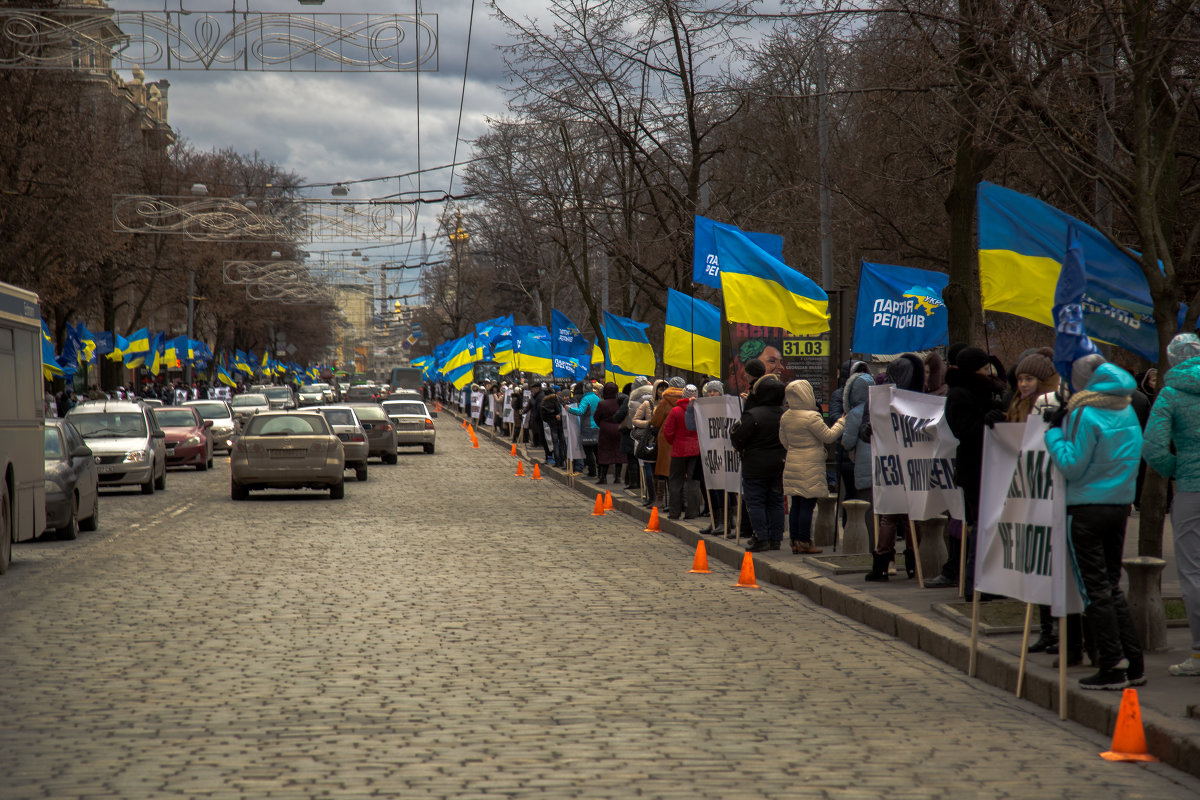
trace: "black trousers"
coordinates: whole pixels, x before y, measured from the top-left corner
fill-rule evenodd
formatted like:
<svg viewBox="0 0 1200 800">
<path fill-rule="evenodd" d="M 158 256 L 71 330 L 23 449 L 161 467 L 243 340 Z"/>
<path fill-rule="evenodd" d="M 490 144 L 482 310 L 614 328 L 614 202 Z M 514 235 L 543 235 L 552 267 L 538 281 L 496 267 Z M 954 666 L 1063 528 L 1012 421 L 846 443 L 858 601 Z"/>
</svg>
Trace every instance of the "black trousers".
<svg viewBox="0 0 1200 800">
<path fill-rule="evenodd" d="M 1122 658 L 1128 658 L 1134 670 L 1140 669 L 1143 662 L 1140 646 L 1120 584 L 1126 522 L 1130 509 L 1130 505 L 1076 505 L 1067 508 L 1071 542 L 1087 596 L 1088 604 L 1085 613 L 1089 633 L 1094 637 L 1100 670 L 1112 670 Z"/>
</svg>

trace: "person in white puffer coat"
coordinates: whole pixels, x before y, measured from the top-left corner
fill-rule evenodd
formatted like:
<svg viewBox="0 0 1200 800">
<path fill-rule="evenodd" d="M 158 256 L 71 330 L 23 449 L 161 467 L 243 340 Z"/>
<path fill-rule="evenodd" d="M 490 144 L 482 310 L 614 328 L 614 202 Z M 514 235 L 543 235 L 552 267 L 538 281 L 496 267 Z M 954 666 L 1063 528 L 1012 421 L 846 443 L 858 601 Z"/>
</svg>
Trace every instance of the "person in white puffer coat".
<svg viewBox="0 0 1200 800">
<path fill-rule="evenodd" d="M 817 499 L 829 495 L 826 446 L 838 440 L 845 426 L 845 415 L 841 416 L 831 427 L 827 426 L 816 406 L 814 390 L 807 380 L 795 380 L 788 384 L 785 391 L 786 410 L 780 419 L 779 440 L 787 451 L 782 479 L 784 495 L 790 497 L 789 532 L 793 553 L 803 554 L 820 553 L 822 549 L 813 546 L 811 539 L 811 522 Z"/>
</svg>

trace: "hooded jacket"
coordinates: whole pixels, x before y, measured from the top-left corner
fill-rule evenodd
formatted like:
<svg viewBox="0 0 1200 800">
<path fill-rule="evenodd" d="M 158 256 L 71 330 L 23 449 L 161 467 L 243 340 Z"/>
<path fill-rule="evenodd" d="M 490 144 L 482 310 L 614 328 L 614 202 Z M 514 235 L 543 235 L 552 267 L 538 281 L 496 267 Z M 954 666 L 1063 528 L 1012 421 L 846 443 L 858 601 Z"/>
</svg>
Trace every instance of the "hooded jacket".
<svg viewBox="0 0 1200 800">
<path fill-rule="evenodd" d="M 620 451 L 620 436 L 619 423 L 613 419 L 620 405 L 616 383 L 608 382 L 603 386 L 602 395 L 592 418 L 599 428 L 598 449 L 597 457 L 600 464 L 622 464 L 626 459 Z"/>
<path fill-rule="evenodd" d="M 846 418 L 842 439 L 843 446 L 848 452 L 853 454 L 855 488 L 862 490 L 872 488 L 872 466 L 871 445 L 869 439 L 863 441 L 859 435 L 862 426 L 868 421 L 864 419 L 868 408 L 869 387 L 875 384 L 870 375 L 857 376 L 847 384 L 846 400 L 849 411 Z"/>
<path fill-rule="evenodd" d="M 780 419 L 779 438 L 786 451 L 785 465 L 783 475 L 783 487 L 785 495 L 809 498 L 827 497 L 829 493 L 826 472 L 826 445 L 836 442 L 844 428 L 845 420 L 840 417 L 831 427 L 826 425 L 816 406 L 815 397 L 811 384 L 805 380 L 794 380 L 785 389 L 787 408 Z"/>
<path fill-rule="evenodd" d="M 1194 357 L 1178 364 L 1166 374 L 1163 387 L 1158 393 L 1145 430 L 1143 449 L 1143 456 L 1150 467 L 1163 476 L 1176 479 L 1178 492 L 1200 492 L 1200 357 Z M 1176 452 L 1171 452 L 1172 443 Z"/>
<path fill-rule="evenodd" d="M 664 438 L 670 443 L 672 458 L 681 458 L 699 455 L 698 433 L 687 428 L 684 417 L 692 398 L 681 397 L 669 413 L 663 429 Z"/>
<path fill-rule="evenodd" d="M 1133 376 L 1116 365 L 1105 363 L 1095 370 L 1084 391 L 1073 395 L 1068 405 L 1069 411 L 1061 428 L 1052 428 L 1045 433 L 1045 441 L 1051 457 L 1066 479 L 1066 502 L 1068 506 L 1092 504 L 1128 504 L 1134 500 L 1137 473 L 1143 446 L 1142 431 L 1129 401 L 1136 386 Z"/>
<path fill-rule="evenodd" d="M 852 378 L 858 374 L 868 372 L 870 368 L 864 362 L 852 359 L 844 362 L 839 369 L 839 383 L 837 389 L 830 395 L 828 418 L 835 421 L 841 418 L 844 413 L 848 412 L 849 406 L 845 405 L 845 389 L 849 384 Z"/>
<path fill-rule="evenodd" d="M 599 403 L 599 398 L 595 392 L 589 390 L 583 396 L 577 406 L 569 406 L 565 409 L 573 415 L 581 417 L 581 430 L 587 430 L 596 427 L 593 416 Z"/>
<path fill-rule="evenodd" d="M 664 391 L 662 396 L 654 408 L 651 418 L 651 424 L 657 431 L 657 455 L 655 463 L 655 475 L 664 478 L 669 476 L 672 447 L 670 442 L 666 440 L 663 429 L 670 413 L 678 400 L 682 399 L 683 389 L 675 387 L 669 387 Z"/>
<path fill-rule="evenodd" d="M 754 407 L 744 411 L 729 435 L 731 442 L 742 456 L 742 478 L 754 480 L 766 480 L 779 479 L 782 475 L 786 451 L 779 438 L 779 425 L 784 410 L 782 406 L 786 389 L 777 375 L 765 375 L 756 381 L 751 393 L 758 401 Z"/>
</svg>

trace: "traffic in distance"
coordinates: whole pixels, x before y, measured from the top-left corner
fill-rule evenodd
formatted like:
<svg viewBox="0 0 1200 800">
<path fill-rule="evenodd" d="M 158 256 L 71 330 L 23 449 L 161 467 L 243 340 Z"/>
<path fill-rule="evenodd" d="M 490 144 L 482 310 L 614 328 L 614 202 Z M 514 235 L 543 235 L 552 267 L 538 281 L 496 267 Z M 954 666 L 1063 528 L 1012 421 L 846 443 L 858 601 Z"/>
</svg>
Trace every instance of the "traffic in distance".
<svg viewBox="0 0 1200 800">
<path fill-rule="evenodd" d="M 8 570 L 14 543 L 42 538 L 77 539 L 79 532 L 100 530 L 105 494 L 114 490 L 152 495 L 178 480 L 174 472 L 228 470 L 231 501 L 244 501 L 254 492 L 327 492 L 332 500 L 344 498 L 346 480 L 368 481 L 370 462 L 395 466 L 400 447 L 419 447 L 427 454 L 435 452 L 435 415 L 419 390 L 381 384 L 316 383 L 299 385 L 258 384 L 236 393 L 229 389 L 201 389 L 192 399 L 116 397 L 94 389 L 87 398 L 70 398 L 64 415 L 44 392 L 41 351 L 40 312 L 36 295 L 0 284 L 0 464 L 0 575 Z"/>
</svg>

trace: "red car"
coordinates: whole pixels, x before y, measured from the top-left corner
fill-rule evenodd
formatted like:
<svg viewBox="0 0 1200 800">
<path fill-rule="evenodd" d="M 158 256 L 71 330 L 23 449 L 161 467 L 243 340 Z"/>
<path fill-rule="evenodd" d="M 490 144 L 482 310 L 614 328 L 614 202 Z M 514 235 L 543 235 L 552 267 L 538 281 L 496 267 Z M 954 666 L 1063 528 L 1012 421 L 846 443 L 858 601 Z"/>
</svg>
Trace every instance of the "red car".
<svg viewBox="0 0 1200 800">
<path fill-rule="evenodd" d="M 210 430 L 213 421 L 202 419 L 196 408 L 188 406 L 152 408 L 151 411 L 165 434 L 166 462 L 167 467 L 194 466 L 201 472 L 213 467 L 213 442 Z"/>
</svg>

